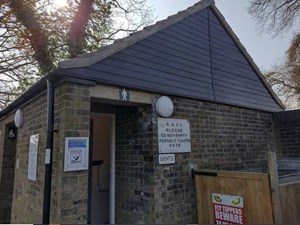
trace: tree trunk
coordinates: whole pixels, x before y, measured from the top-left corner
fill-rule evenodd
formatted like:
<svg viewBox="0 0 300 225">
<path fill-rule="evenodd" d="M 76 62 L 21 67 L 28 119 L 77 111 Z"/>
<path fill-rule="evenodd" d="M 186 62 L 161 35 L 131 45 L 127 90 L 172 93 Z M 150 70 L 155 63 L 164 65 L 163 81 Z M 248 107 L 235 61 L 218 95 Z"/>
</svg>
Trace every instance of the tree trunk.
<svg viewBox="0 0 300 225">
<path fill-rule="evenodd" d="M 38 62 L 40 71 L 43 75 L 48 72 L 54 67 L 51 57 L 52 59 L 51 54 L 48 49 L 48 38 L 46 33 L 43 29 L 41 25 L 36 18 L 35 9 L 24 1 L 16 0 L 10 0 L 10 6 L 18 21 L 21 21 L 22 25 L 26 27 L 26 32 L 24 38 L 28 39 L 34 52 L 33 57 Z"/>
<path fill-rule="evenodd" d="M 71 24 L 70 23 L 70 28 L 67 35 L 67 43 L 69 47 L 69 51 L 71 58 L 73 58 L 82 53 L 85 45 L 85 40 L 86 34 L 85 29 L 90 17 L 92 12 L 92 8 L 93 0 L 81 0 L 78 6 L 78 8 L 73 20 Z"/>
</svg>

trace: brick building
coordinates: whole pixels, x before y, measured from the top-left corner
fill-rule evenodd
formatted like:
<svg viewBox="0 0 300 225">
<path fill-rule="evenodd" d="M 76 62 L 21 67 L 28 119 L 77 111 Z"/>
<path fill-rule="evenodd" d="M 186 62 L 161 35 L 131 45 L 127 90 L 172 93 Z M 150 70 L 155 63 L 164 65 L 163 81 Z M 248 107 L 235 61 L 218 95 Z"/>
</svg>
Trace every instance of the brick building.
<svg viewBox="0 0 300 225">
<path fill-rule="evenodd" d="M 286 143 L 280 138 L 289 135 L 291 143 L 298 138 L 292 138 L 294 131 L 288 132 L 290 120 L 283 119 L 283 106 L 266 82 L 253 61 L 211 0 L 203 0 L 188 9 L 144 29 L 99 50 L 61 63 L 58 68 L 46 75 L 0 113 L 0 223 L 42 223 L 50 206 L 50 223 L 123 223 L 174 224 L 197 223 L 195 185 L 191 175 L 191 169 L 196 168 L 239 170 L 262 168 L 266 167 L 266 153 Z M 187 126 L 184 130 L 169 130 L 169 135 L 187 135 L 185 140 L 190 147 L 183 147 L 182 139 L 162 139 L 171 143 L 169 147 L 163 148 L 159 123 L 176 127 Z M 168 96 L 174 104 L 174 111 L 169 118 L 163 118 L 157 113 L 156 102 L 160 96 Z M 288 151 L 280 151 L 283 156 L 286 152 L 299 158 L 299 151 L 296 147 Z M 171 157 L 173 161 L 166 165 L 160 159 L 161 155 Z M 13 123 L 18 108 L 21 112 L 18 127 Z M 51 190 L 50 202 L 47 207 L 45 187 Z"/>
</svg>

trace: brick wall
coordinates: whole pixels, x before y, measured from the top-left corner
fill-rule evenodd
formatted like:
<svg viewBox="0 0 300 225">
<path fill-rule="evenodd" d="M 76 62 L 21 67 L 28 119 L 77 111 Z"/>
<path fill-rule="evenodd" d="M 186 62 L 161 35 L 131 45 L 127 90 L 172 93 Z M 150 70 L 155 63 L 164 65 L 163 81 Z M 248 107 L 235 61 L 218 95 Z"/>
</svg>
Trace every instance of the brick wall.
<svg viewBox="0 0 300 225">
<path fill-rule="evenodd" d="M 64 153 L 65 137 L 89 137 L 90 127 L 90 99 L 88 87 L 74 84 L 66 83 L 56 89 L 55 104 L 55 128 L 58 132 L 54 135 L 53 171 L 51 213 L 51 218 L 50 222 L 57 223 L 65 223 L 80 224 L 87 223 L 87 212 L 88 190 L 88 171 L 64 172 Z"/>
<path fill-rule="evenodd" d="M 194 181 L 191 177 L 191 165 L 195 168 L 238 170 L 242 170 L 266 167 L 266 152 L 275 148 L 273 140 L 273 127 L 272 114 L 263 112 L 218 104 L 178 98 L 174 98 L 175 112 L 171 118 L 188 119 L 190 123 L 192 152 L 176 154 L 176 163 L 171 165 L 158 165 L 157 115 L 151 105 L 135 107 L 117 107 L 116 114 L 116 223 L 176 224 L 196 223 L 196 197 Z M 90 101 L 89 90 L 86 86 L 65 83 L 55 89 L 55 129 L 53 155 L 53 172 L 51 206 L 51 223 L 87 223 L 88 177 L 88 171 L 68 172 L 63 172 L 64 147 L 65 137 L 88 137 L 90 125 Z M 46 96 L 41 96 L 24 108 L 24 125 L 19 129 L 16 158 L 20 160 L 19 167 L 16 171 L 12 223 L 41 223 L 44 173 L 44 156 L 46 136 Z M 40 133 L 38 161 L 38 174 L 36 183 L 27 179 L 27 170 L 29 139 L 30 135 Z"/>
<path fill-rule="evenodd" d="M 64 145 L 65 137 L 80 136 L 85 137 L 89 137 L 90 100 L 88 88 L 84 86 L 80 86 L 72 84 L 64 84 L 56 88 L 55 93 L 55 128 L 57 131 L 54 135 L 52 184 L 51 191 L 51 199 L 50 222 L 57 223 L 87 223 L 87 213 L 88 171 L 69 172 L 63 173 Z M 47 105 L 46 95 L 43 95 L 21 108 L 24 112 L 24 124 L 18 130 L 17 147 L 16 158 L 19 162 L 19 167 L 15 169 L 15 180 L 12 211 L 11 223 L 42 223 L 42 217 L 44 186 L 45 156 L 46 141 Z M 31 134 L 39 134 L 38 160 L 37 169 L 37 181 L 32 181 L 27 179 L 28 166 L 29 140 Z M 3 129 L 4 125 L 13 120 L 13 114 L 9 121 L 6 119 L 1 121 L 1 128 Z M 4 148 L 0 146 L 1 156 Z"/>
<path fill-rule="evenodd" d="M 19 166 L 15 170 L 15 180 L 11 223 L 41 223 L 42 221 L 43 186 L 44 180 L 44 153 L 46 138 L 46 116 L 47 112 L 46 95 L 42 95 L 29 104 L 21 108 L 24 113 L 24 122 L 22 126 L 18 128 L 17 147 L 16 159 L 19 161 Z M 39 134 L 37 165 L 37 181 L 28 180 L 28 166 L 29 144 L 30 136 L 34 134 Z"/>
<path fill-rule="evenodd" d="M 174 105 L 175 111 L 172 118 L 188 119 L 190 123 L 190 127 L 192 143 L 191 142 L 192 153 L 176 153 L 176 163 L 166 166 L 158 165 L 157 151 L 157 136 L 155 136 L 154 143 L 155 188 L 155 211 L 156 223 L 174 223 L 178 224 L 197 223 L 195 184 L 191 177 L 191 165 L 196 168 L 210 169 L 241 170 L 266 167 L 266 153 L 273 148 L 273 131 L 272 114 L 258 111 L 217 104 L 206 102 L 201 102 L 178 98 L 174 98 Z"/>
<path fill-rule="evenodd" d="M 258 111 L 205 102 L 175 98 L 175 111 L 172 118 L 189 119 L 192 142 L 192 153 L 176 153 L 176 163 L 169 165 L 158 165 L 157 116 L 151 106 L 127 109 L 117 113 L 116 160 L 116 218 L 118 223 L 145 223 L 168 224 L 197 223 L 196 206 L 196 197 L 194 181 L 191 177 L 191 165 L 197 168 L 235 170 L 242 170 L 266 167 L 266 153 L 273 148 L 273 129 L 272 114 Z"/>
<path fill-rule="evenodd" d="M 299 158 L 300 156 L 300 110 L 294 110 L 292 111 L 288 111 L 277 113 L 276 113 L 274 117 L 275 119 L 275 128 L 276 140 L 278 156 L 280 158 Z"/>
<path fill-rule="evenodd" d="M 154 211 L 155 206 L 154 197 L 154 181 L 153 176 L 154 172 L 153 155 L 153 138 L 155 134 L 152 125 L 152 106 L 144 106 L 146 107 L 130 108 L 123 108 L 116 113 L 116 223 L 141 224 L 155 224 Z"/>
</svg>

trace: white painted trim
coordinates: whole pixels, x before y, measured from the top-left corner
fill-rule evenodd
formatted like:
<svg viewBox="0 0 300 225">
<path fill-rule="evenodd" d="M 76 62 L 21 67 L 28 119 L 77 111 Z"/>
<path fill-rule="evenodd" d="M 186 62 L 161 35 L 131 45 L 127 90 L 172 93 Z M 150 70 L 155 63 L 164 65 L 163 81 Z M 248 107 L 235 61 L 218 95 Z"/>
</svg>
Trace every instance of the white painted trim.
<svg viewBox="0 0 300 225">
<path fill-rule="evenodd" d="M 135 103 L 148 104 L 152 104 L 154 100 L 155 96 L 159 95 L 143 91 L 138 91 L 130 89 L 126 89 L 130 94 L 130 100 L 128 101 L 122 101 L 120 98 L 120 89 L 121 88 L 104 85 L 97 85 L 95 86 L 91 86 L 90 89 L 90 96 L 92 97 L 104 99 L 109 100 L 114 100 L 119 101 L 125 103 Z"/>
<path fill-rule="evenodd" d="M 111 115 L 112 117 L 112 124 L 111 143 L 111 161 L 110 176 L 111 174 L 110 181 L 110 185 L 109 204 L 109 223 L 111 224 L 115 224 L 115 115 Z"/>
</svg>

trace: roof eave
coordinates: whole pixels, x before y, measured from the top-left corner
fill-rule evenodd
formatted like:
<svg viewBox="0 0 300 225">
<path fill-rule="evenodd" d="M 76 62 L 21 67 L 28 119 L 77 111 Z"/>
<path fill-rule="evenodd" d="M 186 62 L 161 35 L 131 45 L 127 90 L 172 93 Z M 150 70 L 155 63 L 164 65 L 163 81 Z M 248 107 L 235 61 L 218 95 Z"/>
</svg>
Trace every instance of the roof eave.
<svg viewBox="0 0 300 225">
<path fill-rule="evenodd" d="M 0 112 L 0 121 L 4 117 L 6 116 L 20 107 L 29 100 L 38 94 L 39 92 L 47 87 L 47 80 L 51 80 L 55 82 L 62 78 L 61 73 L 62 75 L 62 71 L 58 69 L 55 69 L 46 74 L 39 80 L 35 83 L 22 94 L 18 97 L 11 103 L 1 111 Z"/>
</svg>

